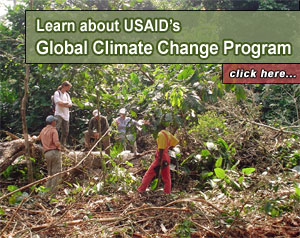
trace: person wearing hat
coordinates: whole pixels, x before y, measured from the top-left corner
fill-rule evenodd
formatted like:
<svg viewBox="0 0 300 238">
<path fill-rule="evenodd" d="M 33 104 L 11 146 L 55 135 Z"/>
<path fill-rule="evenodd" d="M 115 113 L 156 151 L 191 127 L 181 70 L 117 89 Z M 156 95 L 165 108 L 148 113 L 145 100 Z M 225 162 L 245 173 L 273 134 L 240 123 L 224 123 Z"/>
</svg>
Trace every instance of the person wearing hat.
<svg viewBox="0 0 300 238">
<path fill-rule="evenodd" d="M 84 131 L 85 148 L 89 150 L 93 145 L 93 144 L 90 139 L 94 139 L 94 144 L 100 137 L 99 132 L 101 127 L 101 135 L 105 134 L 109 127 L 109 125 L 106 117 L 100 115 L 100 111 L 99 114 L 97 109 L 93 111 L 93 116 L 90 120 L 89 122 L 88 129 L 85 133 Z M 109 150 L 110 140 L 109 135 L 106 135 L 101 141 L 106 154 L 110 155 L 110 148 Z M 98 121 L 100 118 L 100 129 Z"/>
<path fill-rule="evenodd" d="M 132 149 L 134 154 L 136 155 L 137 153 L 137 146 L 136 141 L 132 133 L 131 129 L 133 129 L 137 126 L 138 127 L 144 124 L 149 124 L 149 121 L 145 121 L 145 119 L 142 123 L 141 121 L 137 121 L 131 118 L 126 116 L 127 112 L 125 108 L 121 108 L 119 111 L 120 116 L 114 120 L 114 124 L 116 125 L 118 132 L 118 139 L 123 145 L 124 149 Z"/>
<path fill-rule="evenodd" d="M 46 119 L 46 127 L 43 128 L 38 137 L 34 136 L 32 140 L 41 140 L 43 148 L 44 156 L 46 160 L 47 164 L 47 167 L 48 175 L 52 175 L 62 171 L 62 163 L 61 154 L 60 149 L 61 151 L 61 145 L 59 141 L 58 134 L 56 127 L 56 123 L 58 120 L 55 116 L 51 115 L 49 115 Z M 46 184 L 46 187 L 50 188 L 50 192 L 54 192 L 61 179 L 61 176 L 57 176 L 53 178 L 48 180 Z"/>
</svg>

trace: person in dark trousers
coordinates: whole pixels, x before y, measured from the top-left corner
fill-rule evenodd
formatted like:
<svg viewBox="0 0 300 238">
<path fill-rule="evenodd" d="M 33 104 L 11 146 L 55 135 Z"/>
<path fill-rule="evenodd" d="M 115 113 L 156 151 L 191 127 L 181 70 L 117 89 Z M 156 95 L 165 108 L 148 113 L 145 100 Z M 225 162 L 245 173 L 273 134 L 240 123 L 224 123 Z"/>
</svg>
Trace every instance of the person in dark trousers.
<svg viewBox="0 0 300 238">
<path fill-rule="evenodd" d="M 46 127 L 43 128 L 38 137 L 33 137 L 33 140 L 41 140 L 43 146 L 43 150 L 45 158 L 47 163 L 47 167 L 48 175 L 52 175 L 62 171 L 62 163 L 61 154 L 60 149 L 61 151 L 61 145 L 59 141 L 58 134 L 56 127 L 56 123 L 58 120 L 55 116 L 51 115 L 46 118 Z M 62 176 L 57 176 L 51 179 L 49 179 L 46 183 L 46 187 L 50 188 L 49 192 L 53 193 L 56 189 L 57 185 L 60 183 L 61 177 Z"/>
<path fill-rule="evenodd" d="M 84 132 L 85 147 L 88 151 L 100 137 L 99 132 L 98 134 L 99 128 L 98 129 L 99 126 L 98 121 L 100 118 L 101 136 L 104 135 L 109 128 L 109 124 L 108 123 L 107 118 L 99 114 L 98 116 L 98 110 L 94 110 L 93 113 L 93 117 L 90 119 L 88 127 L 88 131 Z M 109 149 L 110 143 L 110 139 L 109 135 L 106 135 L 102 140 L 102 144 L 106 154 L 110 155 L 110 147 Z M 91 139 L 94 139 L 94 143 L 91 142 Z"/>
<path fill-rule="evenodd" d="M 60 141 L 62 145 L 63 146 L 67 145 L 66 144 L 67 137 L 69 133 L 69 119 L 70 117 L 69 108 L 72 107 L 72 102 L 70 96 L 68 92 L 72 86 L 70 82 L 66 81 L 62 83 L 62 84 L 54 94 L 55 111 L 54 116 L 58 119 L 56 127 L 58 131 L 60 131 L 61 134 Z"/>
<path fill-rule="evenodd" d="M 142 184 L 138 187 L 138 192 L 143 193 L 149 185 L 155 176 L 160 176 L 157 174 L 161 169 L 161 174 L 162 180 L 164 183 L 164 193 L 169 194 L 171 191 L 171 187 L 170 164 L 170 157 L 168 153 L 169 148 L 175 146 L 179 143 L 178 139 L 165 129 L 166 128 L 162 123 L 160 126 L 160 132 L 158 133 L 157 144 L 157 150 L 155 155 L 155 159 L 145 174 L 142 180 Z"/>
</svg>

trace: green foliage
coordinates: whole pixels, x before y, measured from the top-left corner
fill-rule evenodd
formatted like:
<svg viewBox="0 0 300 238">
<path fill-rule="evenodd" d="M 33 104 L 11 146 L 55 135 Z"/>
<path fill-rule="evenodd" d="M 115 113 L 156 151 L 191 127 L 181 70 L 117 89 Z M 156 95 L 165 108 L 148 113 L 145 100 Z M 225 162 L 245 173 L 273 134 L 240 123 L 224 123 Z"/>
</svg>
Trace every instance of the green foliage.
<svg viewBox="0 0 300 238">
<path fill-rule="evenodd" d="M 0 215 L 5 215 L 5 211 L 1 208 L 0 209 Z"/>
<path fill-rule="evenodd" d="M 288 1 L 284 0 L 192 0 L 187 0 L 179 1 L 173 0 L 169 1 L 163 0 L 156 3 L 156 7 L 160 9 L 176 9 L 199 10 L 204 10 L 202 9 L 211 10 L 215 10 L 219 9 L 224 10 L 299 10 L 299 4 L 297 0 L 292 0 Z"/>
<path fill-rule="evenodd" d="M 30 195 L 26 192 L 23 192 L 19 191 L 14 193 L 9 197 L 8 201 L 10 205 L 15 205 L 16 203 L 20 203 L 23 199 L 29 196 Z M 18 187 L 14 185 L 8 185 L 7 190 L 10 192 L 12 192 L 18 189 Z"/>
<path fill-rule="evenodd" d="M 300 86 L 296 84 L 276 85 L 260 85 L 255 89 L 257 93 L 257 102 L 262 104 L 262 119 L 268 122 L 272 123 L 276 126 L 284 124 L 285 125 L 293 125 L 300 119 L 298 106 L 300 101 Z"/>
<path fill-rule="evenodd" d="M 279 146 L 277 151 L 273 154 L 278 158 L 280 158 L 280 161 L 284 167 L 291 168 L 292 168 L 297 165 L 300 165 L 300 154 L 299 150 L 293 149 L 298 147 L 298 143 L 296 139 L 292 137 L 293 138 L 285 139 L 282 144 L 282 145 Z"/>
<path fill-rule="evenodd" d="M 216 175 L 219 179 L 225 179 L 226 177 L 225 171 L 223 169 L 219 168 L 215 168 L 214 171 Z"/>
<path fill-rule="evenodd" d="M 189 133 L 193 133 L 195 136 L 199 136 L 204 139 L 210 139 L 214 140 L 221 136 L 228 134 L 228 130 L 225 124 L 226 120 L 221 116 L 223 115 L 219 115 L 215 112 L 211 111 L 207 111 L 202 115 L 198 115 L 198 123 L 194 126 L 192 128 L 189 132 Z"/>
<path fill-rule="evenodd" d="M 257 169 L 254 168 L 243 168 L 242 171 L 245 175 L 248 175 L 252 173 Z"/>
<path fill-rule="evenodd" d="M 280 215 L 281 215 L 282 211 L 278 205 L 277 201 L 275 200 L 265 199 L 264 207 L 263 208 L 266 214 L 273 216 L 271 217 L 276 217 Z"/>
<path fill-rule="evenodd" d="M 186 238 L 191 237 L 191 233 L 197 231 L 193 228 L 194 226 L 194 225 L 192 221 L 188 220 L 184 220 L 181 224 L 178 225 L 176 229 L 176 233 L 177 237 L 182 238 Z"/>
<path fill-rule="evenodd" d="M 157 187 L 158 183 L 158 179 L 156 178 L 152 181 L 151 186 L 151 190 L 155 190 Z"/>
<path fill-rule="evenodd" d="M 107 178 L 107 182 L 114 190 L 126 192 L 134 190 L 137 187 L 138 183 L 137 178 L 130 173 L 129 174 L 128 170 L 122 167 L 116 166 L 114 166 L 110 172 L 108 174 Z"/>
<path fill-rule="evenodd" d="M 43 194 L 49 191 L 51 189 L 46 187 L 45 187 L 41 185 L 42 186 L 35 187 L 34 190 L 35 188 L 35 192 Z"/>
<path fill-rule="evenodd" d="M 10 177 L 11 173 L 14 169 L 14 166 L 12 165 L 10 165 L 6 168 L 7 169 L 0 174 L 6 179 Z"/>
</svg>

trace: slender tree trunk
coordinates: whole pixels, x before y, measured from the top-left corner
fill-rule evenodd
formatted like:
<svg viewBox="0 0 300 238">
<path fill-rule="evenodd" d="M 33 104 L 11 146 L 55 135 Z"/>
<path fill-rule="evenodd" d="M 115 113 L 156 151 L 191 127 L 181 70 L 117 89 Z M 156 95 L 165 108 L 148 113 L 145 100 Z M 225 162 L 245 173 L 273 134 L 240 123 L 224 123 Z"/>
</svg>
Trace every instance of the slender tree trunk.
<svg viewBox="0 0 300 238">
<path fill-rule="evenodd" d="M 17 0 L 13 0 L 14 6 L 15 9 L 17 2 Z"/>
<path fill-rule="evenodd" d="M 21 106 L 21 113 L 22 125 L 25 142 L 25 158 L 27 163 L 28 173 L 28 182 L 31 183 L 33 182 L 33 174 L 32 163 L 30 159 L 29 152 L 30 152 L 29 149 L 28 132 L 26 120 L 26 106 L 28 98 L 28 83 L 29 79 L 30 69 L 28 64 L 26 64 L 25 67 L 26 71 L 24 83 L 24 95 L 22 99 Z"/>
<path fill-rule="evenodd" d="M 28 137 L 28 132 L 26 120 L 26 106 L 28 99 L 28 85 L 30 73 L 30 67 L 27 63 L 25 66 L 26 74 L 25 73 L 24 87 L 24 95 L 21 102 L 21 111 L 22 127 L 24 136 L 25 144 L 25 159 L 27 164 L 28 172 L 28 182 L 31 183 L 33 182 L 33 171 L 32 162 L 30 159 L 30 151 Z M 30 0 L 30 8 L 32 11 L 33 5 L 33 0 Z"/>
<path fill-rule="evenodd" d="M 100 140 L 99 146 L 98 144 L 100 153 L 101 164 L 103 175 L 103 183 L 105 187 L 105 183 L 107 171 L 105 158 L 102 155 L 102 143 Z M 101 120 L 100 115 L 100 98 L 99 91 L 97 91 L 97 107 L 99 120 L 98 121 L 98 128 L 99 138 L 103 137 L 102 136 Z M 100 81 L 99 83 L 99 88 L 100 86 Z"/>
</svg>

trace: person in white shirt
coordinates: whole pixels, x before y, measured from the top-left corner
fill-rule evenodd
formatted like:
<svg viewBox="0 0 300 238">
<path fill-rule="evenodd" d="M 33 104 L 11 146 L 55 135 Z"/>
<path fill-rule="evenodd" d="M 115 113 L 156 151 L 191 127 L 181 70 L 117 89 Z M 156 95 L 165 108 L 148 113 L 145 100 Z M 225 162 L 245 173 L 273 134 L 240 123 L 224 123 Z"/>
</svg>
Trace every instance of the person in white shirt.
<svg viewBox="0 0 300 238">
<path fill-rule="evenodd" d="M 69 112 L 69 108 L 72 107 L 72 102 L 70 96 L 68 92 L 72 86 L 70 82 L 66 81 L 62 83 L 62 84 L 54 94 L 55 112 L 55 117 L 59 119 L 58 120 L 56 126 L 57 130 L 61 132 L 60 141 L 63 147 L 64 145 L 65 147 L 66 143 L 67 137 L 69 133 L 69 118 L 70 114 Z"/>
<path fill-rule="evenodd" d="M 149 121 L 142 120 L 138 121 L 126 116 L 127 113 L 125 108 L 121 108 L 119 112 L 120 116 L 114 120 L 114 122 L 117 128 L 118 132 L 118 139 L 123 145 L 124 149 L 132 149 L 132 150 L 135 156 L 137 153 L 137 147 L 136 140 L 131 130 L 133 126 L 138 128 L 144 124 L 150 124 Z"/>
</svg>

